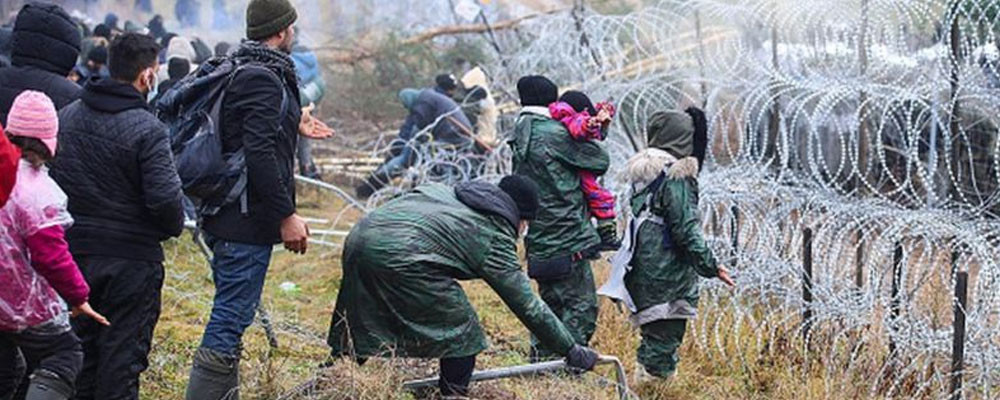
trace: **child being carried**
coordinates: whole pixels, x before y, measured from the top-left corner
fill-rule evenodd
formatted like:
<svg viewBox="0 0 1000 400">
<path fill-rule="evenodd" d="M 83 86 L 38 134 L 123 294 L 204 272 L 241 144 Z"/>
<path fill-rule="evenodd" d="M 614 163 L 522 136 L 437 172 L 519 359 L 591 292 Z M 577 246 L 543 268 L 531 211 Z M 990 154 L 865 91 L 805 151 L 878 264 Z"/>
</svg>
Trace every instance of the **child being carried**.
<svg viewBox="0 0 1000 400">
<path fill-rule="evenodd" d="M 558 101 L 549 105 L 549 110 L 552 118 L 561 122 L 566 128 L 573 139 L 580 141 L 598 140 L 603 141 L 606 137 L 608 128 L 614 116 L 616 110 L 610 102 L 600 102 L 595 106 L 584 93 L 577 91 L 568 91 L 562 95 Z M 602 241 L 600 247 L 601 251 L 617 250 L 621 243 L 617 236 L 617 228 L 615 210 L 615 197 L 613 193 L 602 186 L 598 181 L 598 175 L 589 171 L 580 171 L 579 176 L 581 183 L 581 188 L 586 197 L 591 214 L 598 222 L 597 228 Z"/>
</svg>

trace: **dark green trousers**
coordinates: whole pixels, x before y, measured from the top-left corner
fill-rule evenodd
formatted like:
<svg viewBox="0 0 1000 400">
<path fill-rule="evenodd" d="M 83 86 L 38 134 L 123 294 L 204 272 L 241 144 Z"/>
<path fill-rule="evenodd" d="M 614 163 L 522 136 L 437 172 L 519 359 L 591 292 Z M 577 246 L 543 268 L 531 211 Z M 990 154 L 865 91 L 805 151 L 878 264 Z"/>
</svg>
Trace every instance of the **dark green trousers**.
<svg viewBox="0 0 1000 400">
<path fill-rule="evenodd" d="M 676 370 L 679 359 L 678 353 L 684 337 L 686 329 L 687 320 L 683 319 L 653 321 L 640 327 L 642 339 L 638 352 L 638 361 L 646 370 L 651 375 L 662 378 L 670 377 Z"/>
<path fill-rule="evenodd" d="M 587 346 L 596 329 L 598 310 L 596 288 L 589 260 L 583 260 L 576 263 L 570 276 L 563 280 L 552 282 L 538 283 L 540 297 L 571 333 L 576 343 L 580 345 Z M 563 357 L 543 347 L 532 334 L 531 340 L 532 348 L 531 358 L 535 361 Z"/>
</svg>

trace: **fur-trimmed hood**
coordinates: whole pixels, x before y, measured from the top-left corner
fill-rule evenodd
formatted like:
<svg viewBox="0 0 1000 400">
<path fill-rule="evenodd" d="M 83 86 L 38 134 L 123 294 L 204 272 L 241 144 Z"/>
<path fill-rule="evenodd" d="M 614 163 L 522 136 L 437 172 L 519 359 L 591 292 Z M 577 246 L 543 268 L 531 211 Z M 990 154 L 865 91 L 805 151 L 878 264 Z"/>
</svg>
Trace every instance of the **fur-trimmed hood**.
<svg viewBox="0 0 1000 400">
<path fill-rule="evenodd" d="M 699 170 L 697 158 L 690 156 L 679 160 L 668 152 L 654 148 L 647 148 L 634 155 L 628 160 L 625 170 L 625 181 L 632 184 L 645 185 L 655 180 L 664 169 L 670 167 L 667 171 L 667 177 L 671 179 L 684 179 L 697 177 Z"/>
</svg>

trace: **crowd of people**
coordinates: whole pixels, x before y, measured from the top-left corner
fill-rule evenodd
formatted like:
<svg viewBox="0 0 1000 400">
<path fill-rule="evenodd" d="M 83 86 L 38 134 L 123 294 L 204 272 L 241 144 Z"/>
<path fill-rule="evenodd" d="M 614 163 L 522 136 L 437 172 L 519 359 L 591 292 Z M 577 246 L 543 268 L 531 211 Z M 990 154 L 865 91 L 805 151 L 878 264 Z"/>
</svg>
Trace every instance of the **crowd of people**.
<svg viewBox="0 0 1000 400">
<path fill-rule="evenodd" d="M 213 54 L 204 42 L 167 33 L 161 19 L 119 30 L 114 17 L 88 31 L 57 5 L 32 3 L 19 10 L 10 35 L 10 65 L 0 68 L 0 231 L 0 400 L 138 399 L 140 374 L 147 368 L 164 277 L 163 241 L 180 235 L 193 209 L 212 254 L 211 268 L 215 291 L 212 311 L 192 361 L 186 399 L 238 399 L 242 335 L 254 319 L 275 244 L 300 255 L 308 251 L 309 227 L 296 208 L 295 167 L 305 176 L 318 173 L 309 157 L 309 140 L 331 137 L 333 131 L 311 115 L 326 88 L 316 56 L 295 41 L 297 12 L 289 0 L 251 0 L 246 11 L 246 39 L 235 45 L 218 43 Z M 564 92 L 547 77 L 526 75 L 516 85 L 522 107 L 513 130 L 506 135 L 513 159 L 513 173 L 495 184 L 475 179 L 455 185 L 424 184 L 395 197 L 360 219 L 343 242 L 343 275 L 328 335 L 332 358 L 349 357 L 362 364 L 371 357 L 392 356 L 440 359 L 440 393 L 446 397 L 467 397 L 477 355 L 487 348 L 486 336 L 458 280 L 483 279 L 530 331 L 532 360 L 563 358 L 571 369 L 592 370 L 599 356 L 589 345 L 597 326 L 598 294 L 590 262 L 613 250 L 611 278 L 599 292 L 625 304 L 642 335 L 637 368 L 644 377 L 670 378 L 675 372 L 687 321 L 696 316 L 699 276 L 735 283 L 706 246 L 697 216 L 698 176 L 706 156 L 707 128 L 704 114 L 696 108 L 653 113 L 646 128 L 647 146 L 625 164 L 629 208 L 616 207 L 614 195 L 599 183 L 612 161 L 602 144 L 617 112 L 610 102 L 594 102 L 581 91 Z M 409 113 L 399 133 L 399 147 L 357 192 L 369 195 L 413 162 L 411 142 L 423 131 L 434 142 L 479 152 L 492 150 L 479 133 L 492 128 L 496 110 L 483 81 L 470 74 L 472 85 L 442 73 L 430 89 L 402 89 L 398 98 Z M 180 142 L 177 137 L 206 123 L 216 128 Z M 211 120 L 184 118 L 185 109 L 204 110 Z M 516 243 L 523 238 L 528 272 L 522 270 Z M 190 177 L 216 176 L 231 170 L 209 186 Z M 627 220 L 624 236 L 618 238 L 618 220 Z M 631 209 L 623 219 L 614 210 Z"/>
</svg>

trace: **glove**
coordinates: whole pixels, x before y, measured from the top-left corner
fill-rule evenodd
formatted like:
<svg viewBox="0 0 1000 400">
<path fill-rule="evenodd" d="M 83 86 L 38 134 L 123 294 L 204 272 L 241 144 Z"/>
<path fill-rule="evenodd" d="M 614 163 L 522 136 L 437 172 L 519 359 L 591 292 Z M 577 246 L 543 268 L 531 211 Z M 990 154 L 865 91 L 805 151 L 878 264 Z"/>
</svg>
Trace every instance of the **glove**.
<svg viewBox="0 0 1000 400">
<path fill-rule="evenodd" d="M 593 369 L 598 359 L 599 355 L 596 351 L 588 347 L 578 345 L 574 345 L 570 350 L 565 361 L 568 366 L 572 368 L 587 371 L 589 371 Z"/>
</svg>

